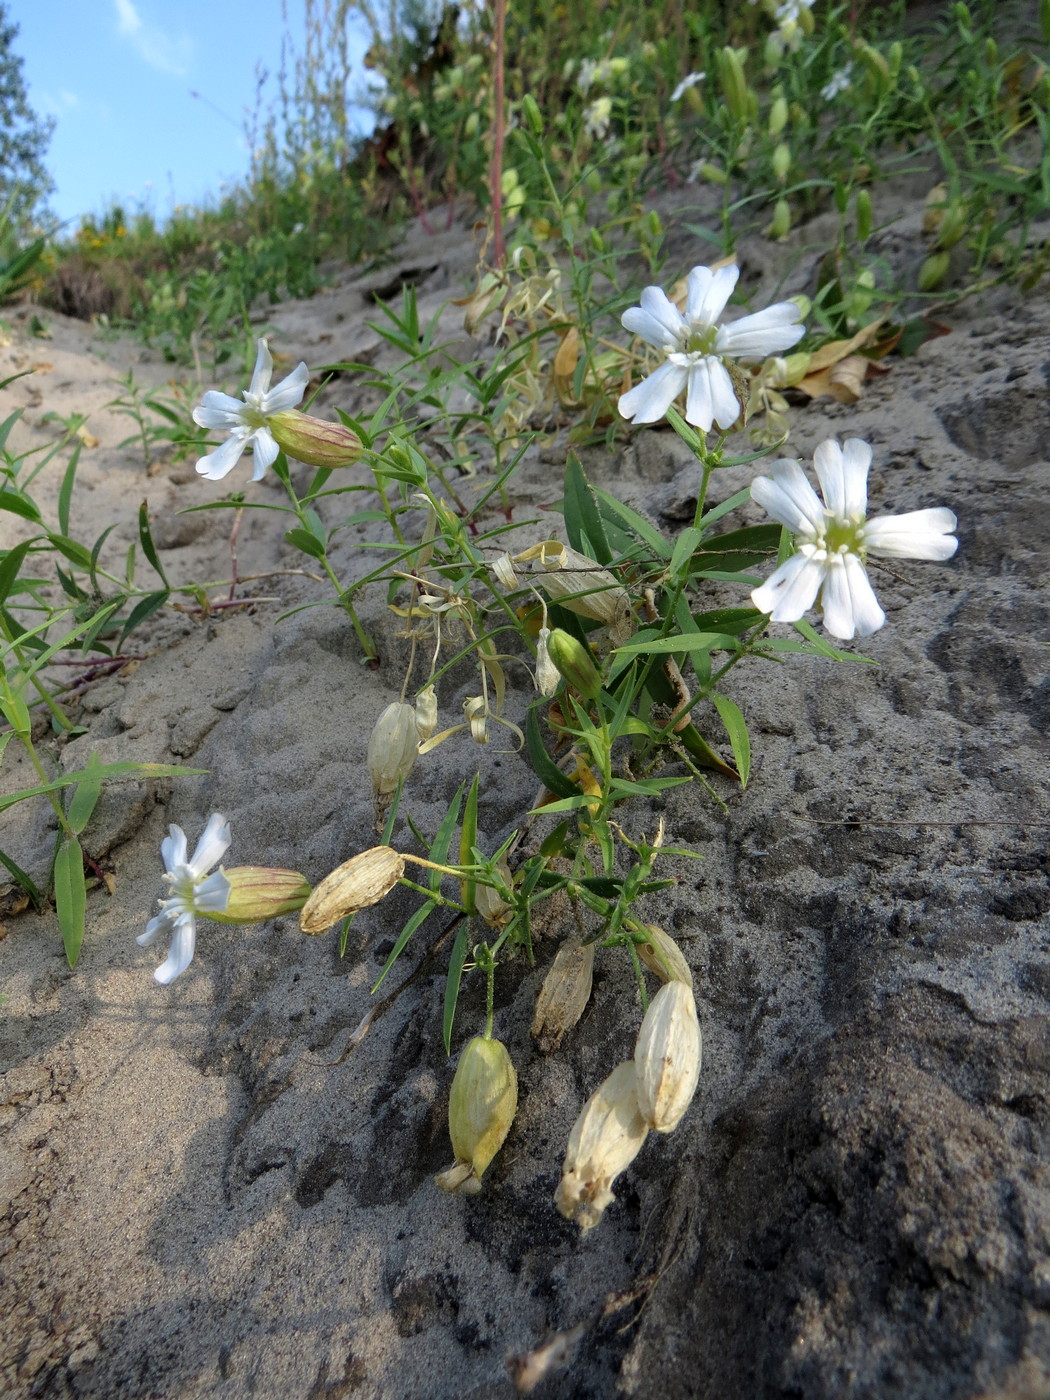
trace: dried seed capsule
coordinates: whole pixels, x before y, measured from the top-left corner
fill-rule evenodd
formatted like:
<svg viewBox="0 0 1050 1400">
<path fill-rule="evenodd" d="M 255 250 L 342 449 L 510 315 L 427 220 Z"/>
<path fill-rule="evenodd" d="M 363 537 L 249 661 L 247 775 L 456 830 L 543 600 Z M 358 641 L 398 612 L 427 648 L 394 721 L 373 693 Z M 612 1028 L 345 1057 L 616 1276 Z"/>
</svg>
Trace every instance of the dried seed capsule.
<svg viewBox="0 0 1050 1400">
<path fill-rule="evenodd" d="M 636 944 L 636 949 L 643 963 L 664 982 L 675 980 L 685 983 L 689 987 L 693 986 L 692 974 L 677 943 L 659 926 L 646 926 L 647 942 Z"/>
<path fill-rule="evenodd" d="M 513 912 L 512 906 L 493 887 L 478 883 L 475 887 L 475 904 L 476 912 L 490 928 L 501 929 L 506 926 Z M 513 877 L 507 864 L 502 861 L 497 865 L 497 872 L 508 889 L 513 888 Z"/>
<path fill-rule="evenodd" d="M 364 450 L 360 439 L 346 426 L 317 418 L 294 409 L 288 409 L 269 416 L 268 425 L 274 438 L 287 455 L 305 464 L 317 467 L 335 469 L 349 466 L 360 458 Z"/>
<path fill-rule="evenodd" d="M 683 982 L 672 979 L 661 988 L 651 1002 L 642 1024 L 636 1045 L 634 1062 L 637 1070 L 637 1096 L 642 1115 L 648 1126 L 660 1132 L 670 1132 L 675 1128 L 691 1102 L 697 1086 L 701 1061 L 701 1036 L 692 989 Z"/>
<path fill-rule="evenodd" d="M 605 1209 L 615 1198 L 611 1189 L 612 1182 L 634 1159 L 644 1142 L 648 1129 L 639 1107 L 637 1092 L 637 1073 L 633 1060 L 620 1064 L 587 1101 L 570 1134 L 561 1181 L 555 1195 L 557 1209 L 569 1219 L 575 1218 L 584 1233 L 596 1225 Z"/>
<path fill-rule="evenodd" d="M 400 780 L 407 778 L 414 766 L 418 753 L 419 737 L 415 710 L 412 705 L 402 702 L 393 702 L 386 707 L 374 726 L 367 748 L 367 765 L 371 777 L 376 813 L 376 830 L 382 831 L 384 817 Z"/>
<path fill-rule="evenodd" d="M 376 904 L 390 892 L 404 871 L 404 858 L 390 847 L 381 845 L 370 849 L 346 861 L 319 883 L 303 907 L 300 916 L 300 930 L 308 934 L 321 934 L 341 919 L 365 907 Z"/>
<path fill-rule="evenodd" d="M 312 891 L 309 882 L 297 871 L 268 867 L 246 866 L 222 870 L 230 887 L 229 897 L 223 910 L 209 912 L 208 917 L 221 923 L 249 923 L 260 922 L 301 909 Z"/>
<path fill-rule="evenodd" d="M 431 684 L 420 691 L 416 698 L 415 710 L 416 714 L 415 722 L 418 738 L 422 742 L 430 738 L 436 729 L 438 716 L 438 705 L 435 686 Z"/>
<path fill-rule="evenodd" d="M 557 1049 L 565 1033 L 579 1021 L 591 994 L 595 943 L 583 945 L 565 945 L 560 948 L 544 980 L 538 998 L 531 1032 L 545 1052 L 549 1053 Z"/>
<path fill-rule="evenodd" d="M 561 605 L 581 616 L 591 618 L 606 625 L 615 644 L 623 645 L 635 631 L 636 621 L 629 595 L 612 573 L 600 566 L 595 560 L 555 540 L 548 540 L 515 556 L 515 562 L 533 561 L 536 583 Z"/>
<path fill-rule="evenodd" d="M 471 1040 L 462 1051 L 450 1091 L 449 1112 L 449 1130 L 456 1162 L 434 1179 L 441 1189 L 455 1194 L 475 1194 L 481 1190 L 481 1177 L 505 1140 L 515 1115 L 517 1103 L 517 1082 L 514 1067 L 506 1048 L 497 1040 L 480 1036 Z"/>
<path fill-rule="evenodd" d="M 536 688 L 539 693 L 546 696 L 554 696 L 561 679 L 557 668 L 551 659 L 549 651 L 550 628 L 542 627 L 539 632 L 537 650 L 535 677 Z"/>
</svg>

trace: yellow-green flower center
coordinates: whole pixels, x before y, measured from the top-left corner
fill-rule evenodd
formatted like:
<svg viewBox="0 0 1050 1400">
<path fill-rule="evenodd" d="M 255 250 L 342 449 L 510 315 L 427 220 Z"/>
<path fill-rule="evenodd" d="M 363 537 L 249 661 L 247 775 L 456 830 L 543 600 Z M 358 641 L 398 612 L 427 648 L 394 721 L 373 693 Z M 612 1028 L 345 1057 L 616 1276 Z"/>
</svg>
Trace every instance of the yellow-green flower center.
<svg viewBox="0 0 1050 1400">
<path fill-rule="evenodd" d="M 704 328 L 691 330 L 686 341 L 685 352 L 705 355 L 714 353 L 718 330 L 716 325 Z"/>
<path fill-rule="evenodd" d="M 864 520 L 848 520 L 827 516 L 821 542 L 830 555 L 843 551 L 858 555 L 863 559 L 864 555 L 863 532 Z"/>
</svg>

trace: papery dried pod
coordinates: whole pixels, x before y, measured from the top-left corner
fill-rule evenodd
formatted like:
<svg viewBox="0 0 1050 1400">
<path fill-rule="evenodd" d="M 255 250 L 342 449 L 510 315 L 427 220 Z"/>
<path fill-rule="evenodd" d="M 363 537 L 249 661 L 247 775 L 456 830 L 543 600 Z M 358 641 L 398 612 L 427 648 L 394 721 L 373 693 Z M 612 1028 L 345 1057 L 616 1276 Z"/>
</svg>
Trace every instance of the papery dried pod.
<svg viewBox="0 0 1050 1400">
<path fill-rule="evenodd" d="M 512 906 L 491 886 L 476 883 L 475 888 L 475 906 L 477 913 L 489 927 L 498 930 L 506 926 L 513 912 Z M 497 872 L 508 888 L 513 887 L 513 877 L 506 863 L 501 861 L 497 866 Z"/>
<path fill-rule="evenodd" d="M 438 704 L 435 686 L 430 684 L 420 691 L 416 697 L 415 712 L 415 723 L 419 741 L 424 742 L 432 736 L 436 729 L 438 716 Z"/>
<path fill-rule="evenodd" d="M 557 690 L 561 680 L 560 674 L 549 654 L 549 640 L 551 636 L 551 629 L 542 626 L 538 636 L 535 679 L 537 692 L 545 696 L 553 696 Z"/>
<path fill-rule="evenodd" d="M 456 1194 L 477 1194 L 481 1189 L 481 1177 L 504 1142 L 513 1120 L 517 1105 L 517 1082 L 514 1067 L 505 1046 L 491 1037 L 477 1036 L 463 1048 L 451 1088 L 449 1104 L 449 1130 L 456 1161 L 452 1167 L 436 1176 L 436 1184 L 443 1190 Z"/>
<path fill-rule="evenodd" d="M 692 973 L 677 943 L 660 926 L 650 925 L 644 929 L 649 941 L 635 944 L 640 960 L 664 982 L 679 980 L 691 988 L 693 984 Z"/>
<path fill-rule="evenodd" d="M 544 1052 L 550 1053 L 557 1049 L 565 1033 L 579 1021 L 590 997 L 592 986 L 595 943 L 584 944 L 568 944 L 561 947 L 545 977 L 538 997 L 531 1032 Z"/>
<path fill-rule="evenodd" d="M 372 730 L 367 749 L 367 764 L 372 783 L 376 814 L 376 830 L 382 832 L 384 818 L 399 783 L 410 774 L 418 756 L 419 737 L 415 707 L 403 702 L 393 702 L 383 711 Z"/>
<path fill-rule="evenodd" d="M 569 1219 L 575 1219 L 584 1233 L 593 1227 L 615 1198 L 611 1189 L 614 1178 L 632 1162 L 644 1143 L 648 1129 L 639 1107 L 637 1091 L 637 1072 L 633 1060 L 620 1064 L 587 1101 L 570 1134 L 561 1181 L 555 1194 L 555 1202 L 559 1212 Z"/>
<path fill-rule="evenodd" d="M 637 1099 L 646 1125 L 660 1132 L 670 1132 L 676 1127 L 694 1096 L 700 1072 L 702 1041 L 692 988 L 682 981 L 672 980 L 660 988 L 645 1014 L 636 1044 L 634 1061 L 637 1071 Z"/>
<path fill-rule="evenodd" d="M 600 566 L 595 560 L 556 540 L 548 540 L 514 557 L 514 562 L 532 562 L 536 582 L 550 597 L 569 610 L 602 623 L 608 628 L 610 636 L 616 645 L 623 645 L 636 630 L 637 623 L 629 595 L 612 573 Z"/>
<path fill-rule="evenodd" d="M 365 851 L 340 865 L 319 883 L 300 912 L 300 929 L 309 935 L 322 933 L 346 916 L 380 901 L 387 895 L 404 873 L 404 858 L 389 846 L 381 845 Z"/>
</svg>

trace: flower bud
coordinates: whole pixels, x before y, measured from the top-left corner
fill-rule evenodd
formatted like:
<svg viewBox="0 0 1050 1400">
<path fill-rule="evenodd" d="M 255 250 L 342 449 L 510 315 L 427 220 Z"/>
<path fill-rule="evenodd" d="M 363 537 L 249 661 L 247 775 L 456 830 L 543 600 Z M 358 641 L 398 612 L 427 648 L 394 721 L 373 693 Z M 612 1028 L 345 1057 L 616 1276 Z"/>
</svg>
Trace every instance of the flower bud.
<svg viewBox="0 0 1050 1400">
<path fill-rule="evenodd" d="M 935 289 L 943 280 L 949 271 L 950 263 L 950 254 L 946 251 L 939 251 L 931 254 L 923 262 L 919 270 L 918 279 L 918 288 L 920 292 L 929 292 Z"/>
<path fill-rule="evenodd" d="M 632 1162 L 644 1143 L 648 1129 L 640 1111 L 637 1093 L 637 1074 L 634 1061 L 620 1064 L 587 1101 L 569 1136 L 561 1181 L 555 1194 L 555 1203 L 561 1215 L 576 1220 L 584 1232 L 596 1225 L 605 1209 L 615 1198 L 610 1186 L 616 1177 Z"/>
<path fill-rule="evenodd" d="M 790 170 L 792 157 L 789 145 L 781 141 L 774 149 L 771 159 L 772 169 L 778 181 L 783 182 Z"/>
<path fill-rule="evenodd" d="M 771 105 L 769 117 L 769 134 L 774 137 L 779 136 L 787 124 L 789 113 L 788 101 L 782 95 L 775 98 Z"/>
<path fill-rule="evenodd" d="M 767 232 L 770 237 L 777 239 L 785 239 L 791 228 L 791 210 L 787 199 L 781 198 L 776 201 L 773 218 L 768 226 Z"/>
<path fill-rule="evenodd" d="M 859 243 L 864 243 L 870 235 L 872 230 L 873 216 L 872 202 L 870 192 L 866 189 L 862 189 L 857 192 L 855 203 L 856 238 Z"/>
<path fill-rule="evenodd" d="M 362 456 L 363 448 L 360 439 L 346 426 L 317 418 L 294 409 L 274 413 L 267 422 L 274 438 L 289 457 L 311 466 L 336 469 L 350 466 Z"/>
<path fill-rule="evenodd" d="M 456 1162 L 434 1179 L 441 1189 L 456 1194 L 477 1194 L 481 1189 L 481 1177 L 502 1145 L 510 1129 L 517 1108 L 517 1082 L 514 1067 L 505 1046 L 497 1040 L 479 1036 L 471 1040 L 462 1051 L 450 1091 L 449 1110 L 449 1130 Z"/>
<path fill-rule="evenodd" d="M 748 113 L 748 89 L 743 66 L 744 53 L 728 46 L 721 49 L 716 56 L 716 63 L 726 105 L 731 113 L 738 121 L 747 119 Z"/>
<path fill-rule="evenodd" d="M 538 998 L 531 1032 L 546 1054 L 557 1049 L 565 1033 L 579 1021 L 591 994 L 595 943 L 566 945 L 560 948 L 544 980 Z"/>
<path fill-rule="evenodd" d="M 648 941 L 636 943 L 636 949 L 643 964 L 658 976 L 664 983 L 676 980 L 693 987 L 692 973 L 677 943 L 660 926 L 650 925 L 644 930 Z"/>
<path fill-rule="evenodd" d="M 300 915 L 300 930 L 308 934 L 321 934 L 341 919 L 363 908 L 376 904 L 390 892 L 404 871 L 404 858 L 390 847 L 381 845 L 370 849 L 343 863 L 321 881 L 306 901 Z"/>
<path fill-rule="evenodd" d="M 526 94 L 522 101 L 522 110 L 527 124 L 535 137 L 540 137 L 543 133 L 543 119 L 538 105 L 534 97 L 530 94 Z"/>
<path fill-rule="evenodd" d="M 637 1070 L 637 1098 L 646 1125 L 660 1132 L 670 1132 L 675 1128 L 691 1102 L 697 1086 L 701 1061 L 701 1035 L 692 988 L 682 981 L 674 980 L 665 983 L 653 999 L 643 1020 L 636 1045 L 634 1062 Z"/>
<path fill-rule="evenodd" d="M 220 911 L 209 912 L 208 917 L 216 922 L 244 924 L 259 922 L 301 909 L 311 893 L 311 885 L 299 872 L 285 869 L 253 866 L 222 869 L 231 889 L 225 907 Z"/>
<path fill-rule="evenodd" d="M 555 628 L 550 633 L 547 643 L 549 658 L 560 674 L 583 696 L 593 701 L 597 700 L 601 691 L 601 678 L 587 648 L 574 637 L 559 628 Z"/>
<path fill-rule="evenodd" d="M 409 775 L 415 763 L 418 750 L 418 733 L 414 706 L 403 702 L 393 702 L 385 708 L 374 726 L 367 748 L 367 765 L 371 777 L 374 797 L 378 800 L 387 799 L 396 791 L 399 781 Z"/>
</svg>

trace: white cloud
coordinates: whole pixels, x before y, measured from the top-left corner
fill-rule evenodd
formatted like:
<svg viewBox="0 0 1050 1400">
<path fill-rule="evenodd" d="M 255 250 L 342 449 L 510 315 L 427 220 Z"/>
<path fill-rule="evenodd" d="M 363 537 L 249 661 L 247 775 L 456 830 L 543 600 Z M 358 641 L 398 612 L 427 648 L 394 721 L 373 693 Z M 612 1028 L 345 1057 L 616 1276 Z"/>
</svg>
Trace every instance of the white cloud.
<svg viewBox="0 0 1050 1400">
<path fill-rule="evenodd" d="M 191 51 L 191 41 L 186 35 L 176 39 L 170 37 L 157 28 L 144 22 L 132 0 L 114 0 L 118 29 L 118 33 L 129 40 L 141 59 L 156 70 L 177 76 L 187 75 Z"/>
</svg>

